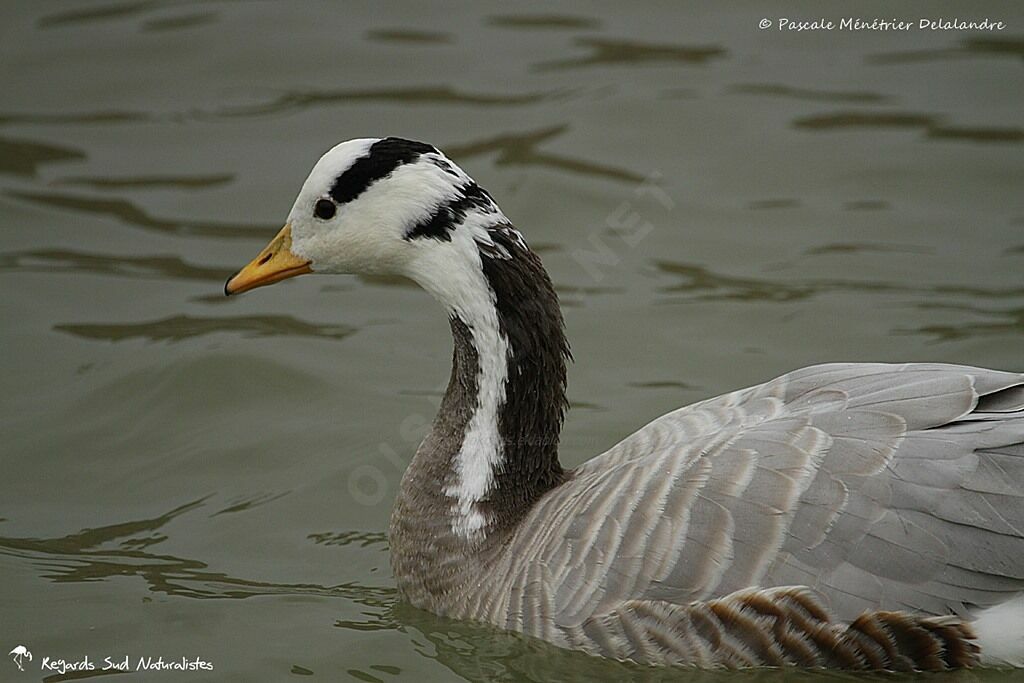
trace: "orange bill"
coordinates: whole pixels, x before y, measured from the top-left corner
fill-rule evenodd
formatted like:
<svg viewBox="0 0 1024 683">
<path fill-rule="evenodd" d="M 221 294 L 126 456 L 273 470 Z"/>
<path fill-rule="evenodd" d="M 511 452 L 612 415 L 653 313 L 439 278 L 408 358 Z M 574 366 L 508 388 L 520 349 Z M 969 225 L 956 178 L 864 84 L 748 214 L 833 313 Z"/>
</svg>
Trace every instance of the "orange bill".
<svg viewBox="0 0 1024 683">
<path fill-rule="evenodd" d="M 291 226 L 287 223 L 273 240 L 260 253 L 257 257 L 228 280 L 224 289 L 226 295 L 241 293 L 257 287 L 272 284 L 291 277 L 312 272 L 309 260 L 298 257 L 291 250 Z"/>
</svg>

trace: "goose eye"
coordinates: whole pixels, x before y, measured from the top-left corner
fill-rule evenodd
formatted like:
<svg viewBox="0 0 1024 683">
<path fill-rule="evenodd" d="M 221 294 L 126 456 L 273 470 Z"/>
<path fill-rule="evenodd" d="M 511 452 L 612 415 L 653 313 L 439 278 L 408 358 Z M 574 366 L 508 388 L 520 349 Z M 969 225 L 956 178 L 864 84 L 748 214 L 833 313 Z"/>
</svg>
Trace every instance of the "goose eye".
<svg viewBox="0 0 1024 683">
<path fill-rule="evenodd" d="M 332 218 L 336 212 L 336 207 L 334 203 L 327 199 L 319 199 L 315 205 L 314 211 L 315 217 L 325 220 Z"/>
</svg>

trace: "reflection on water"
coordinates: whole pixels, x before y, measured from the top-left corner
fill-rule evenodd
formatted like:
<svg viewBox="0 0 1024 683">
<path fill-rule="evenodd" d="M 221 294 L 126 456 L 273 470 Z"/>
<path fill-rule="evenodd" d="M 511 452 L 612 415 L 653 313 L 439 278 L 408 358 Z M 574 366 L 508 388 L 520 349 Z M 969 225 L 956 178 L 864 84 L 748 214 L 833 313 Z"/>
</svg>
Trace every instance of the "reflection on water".
<svg viewBox="0 0 1024 683">
<path fill-rule="evenodd" d="M 540 255 L 543 255 L 547 253 L 554 253 L 563 251 L 563 246 L 557 243 L 543 242 L 536 242 L 530 241 L 529 244 L 532 251 Z"/>
<path fill-rule="evenodd" d="M 228 506 L 212 514 L 211 517 L 247 511 L 277 500 L 289 494 L 288 491 L 277 493 L 262 493 L 247 496 L 230 501 Z"/>
<path fill-rule="evenodd" d="M 643 389 L 668 389 L 688 391 L 698 390 L 702 389 L 702 387 L 684 382 L 676 381 L 650 381 L 648 382 L 630 382 L 627 386 Z"/>
<path fill-rule="evenodd" d="M 686 300 L 730 300 L 784 302 L 806 299 L 826 292 L 837 291 L 876 293 L 900 293 L 953 295 L 974 298 L 1012 298 L 1024 296 L 1024 286 L 1001 288 L 992 288 L 950 285 L 922 286 L 892 282 L 828 279 L 800 279 L 792 282 L 723 275 L 701 265 L 659 260 L 653 264 L 658 272 L 672 276 L 676 282 L 659 288 L 661 292 L 690 294 Z"/>
<path fill-rule="evenodd" d="M 838 102 L 876 104 L 891 100 L 889 96 L 867 91 L 848 91 L 820 90 L 796 87 L 774 83 L 763 84 L 740 84 L 729 87 L 729 91 L 733 93 L 787 98 L 810 101 Z"/>
<path fill-rule="evenodd" d="M 956 319 L 975 318 L 961 323 L 931 324 L 893 329 L 894 334 L 911 334 L 930 337 L 937 343 L 995 336 L 1015 336 L 1024 334 L 1024 308 L 994 309 L 967 303 L 947 303 L 946 298 L 955 297 L 969 301 L 1018 299 L 1024 296 L 1024 286 L 1000 288 L 950 285 L 917 286 L 910 284 L 875 281 L 801 278 L 795 281 L 783 281 L 722 275 L 702 266 L 675 262 L 658 261 L 653 264 L 658 271 L 679 280 L 673 284 L 661 287 L 660 291 L 676 295 L 682 293 L 686 297 L 665 299 L 657 303 L 676 303 L 695 300 L 707 301 L 724 300 L 767 302 L 788 302 L 807 299 L 830 292 L 857 292 L 879 294 L 903 294 L 924 297 L 912 305 L 921 310 L 957 310 Z M 922 254 L 932 253 L 932 249 L 915 245 L 871 244 L 846 243 L 826 245 L 805 250 L 804 256 L 845 255 L 868 253 L 899 253 Z M 977 317 L 995 319 L 990 322 L 977 322 Z"/>
<path fill-rule="evenodd" d="M 822 290 L 819 286 L 804 284 L 793 284 L 718 274 L 703 266 L 675 262 L 655 261 L 654 266 L 659 272 L 670 275 L 677 281 L 673 284 L 661 287 L 660 290 L 667 293 L 681 293 L 694 294 L 696 299 L 705 300 L 786 301 L 790 301 L 807 298 Z"/>
<path fill-rule="evenodd" d="M 41 192 L 8 190 L 5 194 L 42 207 L 64 209 L 81 213 L 112 217 L 134 227 L 181 235 L 223 238 L 249 238 L 258 239 L 280 227 L 272 225 L 236 224 L 188 220 L 159 218 L 152 216 L 126 199 L 85 197 L 84 196 Z"/>
<path fill-rule="evenodd" d="M 171 4 L 168 0 L 137 0 L 133 2 L 125 2 L 101 5 L 94 5 L 87 9 L 77 9 L 41 16 L 37 22 L 37 26 L 41 28 L 47 28 L 66 25 L 83 24 L 118 19 L 143 13 Z"/>
<path fill-rule="evenodd" d="M 400 630 L 403 626 L 392 617 L 392 611 L 389 607 L 375 612 L 366 610 L 360 613 L 368 618 L 359 620 L 345 619 L 336 620 L 332 626 L 352 631 L 365 632 Z M 377 668 L 382 665 L 372 665 L 368 668 Z"/>
<path fill-rule="evenodd" d="M 849 673 L 821 671 L 801 671 L 787 668 L 738 671 L 721 671 L 643 666 L 593 657 L 582 653 L 562 650 L 539 640 L 481 625 L 442 619 L 398 601 L 388 612 L 392 620 L 399 623 L 409 633 L 421 656 L 438 662 L 463 679 L 473 681 L 529 681 L 540 683 L 555 681 L 625 681 L 707 683 L 871 683 L 891 682 L 893 677 L 880 674 Z M 965 683 L 963 677 L 945 677 L 941 674 L 930 678 L 937 681 Z M 375 623 L 382 629 L 391 626 L 385 617 Z"/>
<path fill-rule="evenodd" d="M 383 42 L 422 44 L 442 44 L 454 42 L 452 36 L 446 33 L 406 29 L 374 29 L 365 33 L 368 40 Z"/>
<path fill-rule="evenodd" d="M 621 287 L 591 286 L 583 286 L 554 283 L 555 290 L 558 295 L 560 305 L 564 308 L 574 308 L 583 306 L 595 296 L 624 293 L 626 290 Z"/>
<path fill-rule="evenodd" d="M 288 336 L 322 338 L 340 340 L 354 333 L 356 329 L 342 325 L 320 325 L 306 322 L 290 316 L 277 315 L 223 317 L 199 317 L 180 314 L 157 320 L 137 323 L 113 324 L 56 324 L 53 329 L 87 339 L 117 342 L 132 339 L 175 342 L 205 335 L 224 332 L 241 333 L 246 337 Z"/>
<path fill-rule="evenodd" d="M 316 107 L 380 103 L 465 106 L 470 107 L 513 107 L 536 104 L 547 100 L 563 98 L 567 91 L 538 91 L 521 93 L 505 92 L 468 92 L 451 85 L 441 84 L 381 88 L 324 90 L 316 89 L 292 90 L 272 95 L 268 101 L 242 105 L 232 105 L 208 109 L 197 107 L 182 111 L 165 112 L 120 110 L 108 110 L 77 112 L 12 112 L 0 113 L 0 125 L 21 124 L 75 124 L 90 125 L 136 123 L 176 123 L 264 116 L 286 112 L 305 111 Z"/>
<path fill-rule="evenodd" d="M 768 199 L 750 201 L 747 205 L 747 209 L 758 210 L 781 209 L 799 208 L 802 204 L 798 198 L 770 198 Z M 843 203 L 843 209 L 850 211 L 872 211 L 885 210 L 891 208 L 890 202 L 882 200 L 858 200 Z"/>
<path fill-rule="evenodd" d="M 145 580 L 151 591 L 179 597 L 202 599 L 242 599 L 257 596 L 284 595 L 306 595 L 343 598 L 370 607 L 385 607 L 394 603 L 395 589 L 383 587 L 369 587 L 351 583 L 333 586 L 299 583 L 292 584 L 255 581 L 210 571 L 207 564 L 201 561 L 148 552 L 143 549 L 163 542 L 168 537 L 157 532 L 176 518 L 203 506 L 209 498 L 200 498 L 154 518 L 138 520 L 89 529 L 58 538 L 24 538 L 0 537 L 0 553 L 25 560 L 38 568 L 41 577 L 57 583 L 101 581 L 126 576 L 135 576 Z"/>
<path fill-rule="evenodd" d="M 487 18 L 487 24 L 512 29 L 593 29 L 600 28 L 601 22 L 596 19 L 578 16 L 548 14 L 544 15 L 520 14 L 516 15 L 495 15 Z"/>
<path fill-rule="evenodd" d="M 155 19 L 147 21 L 142 24 L 142 30 L 154 32 L 180 30 L 214 23 L 218 17 L 218 13 L 214 12 L 198 12 L 178 16 L 159 19 Z"/>
<path fill-rule="evenodd" d="M 889 253 L 929 254 L 934 252 L 933 248 L 915 245 L 852 243 L 835 243 L 805 249 L 804 254 L 809 256 L 831 254 Z"/>
<path fill-rule="evenodd" d="M 449 157 L 457 159 L 497 153 L 494 163 L 498 165 L 532 165 L 552 168 L 586 176 L 596 176 L 620 181 L 637 182 L 644 180 L 642 175 L 629 170 L 541 151 L 536 149 L 543 143 L 563 135 L 569 128 L 568 123 L 522 133 L 506 133 L 482 140 L 467 143 L 444 146 Z"/>
<path fill-rule="evenodd" d="M 434 104 L 480 106 L 518 106 L 538 103 L 556 95 L 550 92 L 514 93 L 479 93 L 465 92 L 448 85 L 354 90 L 309 90 L 285 92 L 265 103 L 225 108 L 216 111 L 197 113 L 199 118 L 248 117 L 294 111 L 305 111 L 318 106 L 354 104 L 370 102 L 390 102 L 400 104 Z"/>
<path fill-rule="evenodd" d="M 703 65 L 714 59 L 725 57 L 729 53 L 725 48 L 718 46 L 692 46 L 649 44 L 641 42 L 590 37 L 580 37 L 573 42 L 577 45 L 589 49 L 589 54 L 581 57 L 538 63 L 534 68 L 539 71 L 577 68 L 601 65 L 630 65 L 652 63 L 678 63 L 694 65 Z"/>
<path fill-rule="evenodd" d="M 344 546 L 355 544 L 362 548 L 374 546 L 386 552 L 388 540 L 385 532 L 356 531 L 344 531 L 342 532 L 330 532 L 311 534 L 307 537 L 318 545 L 335 546 Z"/>
<path fill-rule="evenodd" d="M 1009 56 L 1024 59 L 1024 37 L 1018 36 L 1016 37 L 995 38 L 987 37 L 972 37 L 963 41 L 963 49 L 968 52 L 990 55 Z"/>
<path fill-rule="evenodd" d="M 79 150 L 26 140 L 18 140 L 4 137 L 0 137 L 0 173 L 7 173 L 26 176 L 33 176 L 37 174 L 38 167 L 47 163 L 84 159 L 85 155 Z"/>
<path fill-rule="evenodd" d="M 1019 142 L 1024 140 L 1024 128 L 999 128 L 936 126 L 928 129 L 927 134 L 929 138 L 959 140 L 984 143 L 989 142 Z"/>
<path fill-rule="evenodd" d="M 24 272 L 71 273 L 78 272 L 132 278 L 163 278 L 219 282 L 224 280 L 224 275 L 231 268 L 203 267 L 190 264 L 176 256 L 127 256 L 107 254 L 98 254 L 56 249 L 39 249 L 19 252 L 0 253 L 0 269 Z"/>
<path fill-rule="evenodd" d="M 70 112 L 22 113 L 9 112 L 0 114 L 0 125 L 15 124 L 100 124 L 142 122 L 147 121 L 156 122 L 167 118 L 154 113 L 120 110 L 101 110 L 80 113 Z"/>
<path fill-rule="evenodd" d="M 897 51 L 867 56 L 867 62 L 877 64 L 893 64 L 976 57 L 997 57 L 1024 58 L 1024 37 L 1014 37 L 972 37 L 962 40 L 959 46 L 939 49 Z"/>
<path fill-rule="evenodd" d="M 910 128 L 929 128 L 938 124 L 938 118 L 928 114 L 904 112 L 881 111 L 877 112 L 867 111 L 848 111 L 814 115 L 800 118 L 793 121 L 793 125 L 798 128 L 821 131 L 848 128 L 882 128 L 893 129 Z"/>
<path fill-rule="evenodd" d="M 196 176 L 137 176 L 116 178 L 112 177 L 71 177 L 56 179 L 52 184 L 82 186 L 102 190 L 167 188 L 184 190 L 199 189 L 204 189 L 229 183 L 235 178 L 235 174 L 215 174 Z"/>
<path fill-rule="evenodd" d="M 907 112 L 887 112 L 854 111 L 850 112 L 839 112 L 802 117 L 793 121 L 794 128 L 819 131 L 854 128 L 923 129 L 927 139 L 956 140 L 985 143 L 998 142 L 1018 142 L 1024 139 L 1024 129 L 1012 127 L 969 127 L 944 125 L 939 117 L 926 114 Z"/>
<path fill-rule="evenodd" d="M 1006 310 L 995 310 L 969 305 L 937 304 L 922 304 L 920 308 L 957 311 L 956 319 L 961 320 L 965 318 L 981 318 L 998 319 L 992 322 L 980 322 L 976 321 L 938 325 L 923 325 L 918 327 L 902 329 L 896 332 L 931 336 L 935 342 L 944 342 L 991 336 L 1019 336 L 1024 334 L 1024 307 Z"/>
</svg>

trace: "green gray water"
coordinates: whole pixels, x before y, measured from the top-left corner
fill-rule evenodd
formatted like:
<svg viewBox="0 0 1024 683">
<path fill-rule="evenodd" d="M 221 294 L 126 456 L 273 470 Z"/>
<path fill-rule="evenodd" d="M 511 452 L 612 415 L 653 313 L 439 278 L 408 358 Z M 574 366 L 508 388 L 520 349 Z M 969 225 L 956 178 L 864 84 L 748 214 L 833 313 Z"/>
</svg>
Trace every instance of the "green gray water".
<svg viewBox="0 0 1024 683">
<path fill-rule="evenodd" d="M 0 464 L 0 649 L 25 644 L 36 656 L 25 674 L 0 659 L 0 680 L 38 680 L 40 658 L 200 657 L 215 664 L 215 673 L 138 674 L 135 679 L 281 680 L 310 675 L 319 680 L 620 680 L 625 676 L 723 682 L 781 680 L 783 673 L 717 674 L 648 671 L 595 660 L 473 626 L 446 622 L 397 603 L 383 536 L 397 482 L 447 379 L 450 348 L 445 317 L 426 295 L 397 281 L 309 276 L 227 301 L 220 292 L 226 276 L 253 257 L 278 228 L 310 166 L 330 145 L 351 137 L 396 134 L 437 143 L 489 190 L 542 256 L 561 295 L 574 352 L 563 460 L 576 465 L 667 410 L 814 362 L 834 360 L 948 361 L 1024 370 L 1024 12 L 1018 3 L 900 3 L 898 17 L 961 16 L 1005 21 L 1009 29 L 989 34 L 950 31 L 789 33 L 756 28 L 761 17 L 816 16 L 820 4 L 712 3 L 684 8 L 682 3 L 269 3 L 124 0 L 92 3 L 6 2 L 0 7 Z M 893 16 L 886 3 L 849 3 L 828 16 Z"/>
</svg>

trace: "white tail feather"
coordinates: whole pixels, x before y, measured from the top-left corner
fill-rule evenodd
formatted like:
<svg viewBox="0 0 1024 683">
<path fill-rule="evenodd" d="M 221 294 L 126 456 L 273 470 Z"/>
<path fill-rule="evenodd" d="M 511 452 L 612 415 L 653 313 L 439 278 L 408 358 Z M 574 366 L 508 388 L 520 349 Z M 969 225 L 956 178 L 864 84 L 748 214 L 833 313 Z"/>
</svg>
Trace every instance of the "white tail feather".
<svg viewBox="0 0 1024 683">
<path fill-rule="evenodd" d="M 1001 666 L 1024 667 L 1024 595 L 1020 595 L 1008 601 L 977 613 L 975 621 L 971 624 L 977 637 L 982 664 L 986 666 Z"/>
</svg>

